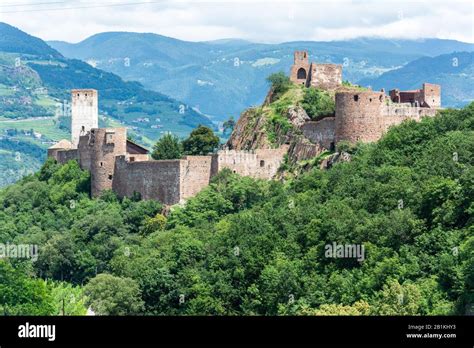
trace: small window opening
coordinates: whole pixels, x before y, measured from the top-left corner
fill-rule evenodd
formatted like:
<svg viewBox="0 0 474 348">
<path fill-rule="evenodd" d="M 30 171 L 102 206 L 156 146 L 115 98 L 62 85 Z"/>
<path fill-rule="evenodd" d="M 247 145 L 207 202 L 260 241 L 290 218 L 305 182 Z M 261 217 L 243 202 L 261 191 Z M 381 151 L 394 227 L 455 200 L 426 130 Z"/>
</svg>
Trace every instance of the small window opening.
<svg viewBox="0 0 474 348">
<path fill-rule="evenodd" d="M 358 95 L 354 95 L 354 101 L 358 101 L 359 100 L 359 96 Z"/>
<path fill-rule="evenodd" d="M 262 160 L 260 162 L 260 167 L 264 167 L 265 166 L 265 162 L 266 161 Z"/>
</svg>

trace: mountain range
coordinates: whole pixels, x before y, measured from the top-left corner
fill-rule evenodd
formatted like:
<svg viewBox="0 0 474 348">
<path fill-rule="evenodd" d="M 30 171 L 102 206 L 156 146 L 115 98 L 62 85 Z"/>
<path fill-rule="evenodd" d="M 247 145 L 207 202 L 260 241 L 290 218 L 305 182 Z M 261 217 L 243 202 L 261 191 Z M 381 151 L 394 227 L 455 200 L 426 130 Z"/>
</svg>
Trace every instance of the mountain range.
<svg viewBox="0 0 474 348">
<path fill-rule="evenodd" d="M 263 44 L 234 39 L 200 42 L 189 42 L 149 33 L 107 32 L 94 35 L 76 44 L 54 41 L 47 42 L 67 57 L 81 59 L 98 68 L 115 73 L 126 80 L 138 81 L 146 87 L 183 101 L 195 107 L 215 120 L 223 120 L 231 116 L 237 117 L 248 106 L 261 104 L 269 87 L 265 79 L 273 72 L 281 71 L 288 72 L 293 60 L 293 51 L 298 50 L 307 50 L 312 61 L 338 63 L 343 65 L 343 78 L 353 83 L 371 83 L 378 86 L 377 78 L 390 71 L 404 72 L 401 69 L 411 62 L 424 57 L 432 57 L 459 52 L 474 52 L 474 45 L 452 40 L 433 39 L 415 40 L 396 40 L 365 38 L 347 41 L 315 42 L 306 41 L 275 44 Z M 450 96 L 458 92 L 465 80 L 459 71 L 448 72 L 443 81 L 443 91 Z M 417 84 L 420 76 L 428 82 L 435 82 L 440 66 L 436 65 L 425 74 L 414 77 Z M 462 106 L 465 98 L 446 98 L 447 106 Z M 462 96 L 469 96 L 468 85 L 464 85 L 461 92 Z M 472 59 L 468 64 L 467 70 L 472 69 Z M 413 82 L 405 81 L 403 85 Z"/>
<path fill-rule="evenodd" d="M 125 81 L 115 74 L 98 69 L 80 60 L 67 58 L 41 40 L 5 23 L 0 23 L 0 185 L 13 182 L 22 176 L 38 168 L 45 156 L 47 147 L 62 138 L 70 138 L 70 90 L 76 88 L 93 88 L 99 90 L 99 126 L 127 126 L 133 138 L 144 145 L 150 146 L 164 133 L 169 131 L 183 137 L 199 124 L 213 126 L 209 119 L 186 104 L 158 92 L 145 89 L 139 82 Z"/>
</svg>

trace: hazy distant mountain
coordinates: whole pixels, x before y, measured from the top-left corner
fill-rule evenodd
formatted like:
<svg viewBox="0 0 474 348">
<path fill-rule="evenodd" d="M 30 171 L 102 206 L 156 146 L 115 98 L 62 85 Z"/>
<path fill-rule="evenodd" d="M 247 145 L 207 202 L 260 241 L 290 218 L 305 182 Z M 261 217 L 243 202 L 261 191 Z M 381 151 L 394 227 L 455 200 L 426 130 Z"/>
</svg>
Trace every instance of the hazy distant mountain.
<svg viewBox="0 0 474 348">
<path fill-rule="evenodd" d="M 127 126 L 137 141 L 150 146 L 164 133 L 169 131 L 183 137 L 199 124 L 212 125 L 211 121 L 185 104 L 155 91 L 146 90 L 139 82 L 124 81 L 117 75 L 93 67 L 80 60 L 66 58 L 41 40 L 4 23 L 0 23 L 0 186 L 13 182 L 30 171 L 36 170 L 44 159 L 47 147 L 61 138 L 69 138 L 70 126 L 67 103 L 70 99 L 70 90 L 76 88 L 93 88 L 99 90 L 99 110 L 101 117 L 98 123 L 102 126 Z"/>
<path fill-rule="evenodd" d="M 460 51 L 474 51 L 474 45 L 451 40 L 430 39 L 418 40 L 359 39 L 347 41 L 317 42 L 290 42 L 278 44 L 260 44 L 237 39 L 227 39 L 204 42 L 189 42 L 153 34 L 148 34 L 121 32 L 109 32 L 95 35 L 77 44 L 69 44 L 62 42 L 49 42 L 52 46 L 67 56 L 87 61 L 97 67 L 117 74 L 127 80 L 139 81 L 146 87 L 184 101 L 199 108 L 203 112 L 224 119 L 231 115 L 238 116 L 240 112 L 249 106 L 261 103 L 268 89 L 266 77 L 276 71 L 288 71 L 293 59 L 293 50 L 308 50 L 313 61 L 330 62 L 344 64 L 344 79 L 357 83 L 364 79 L 377 77 L 386 72 L 403 66 L 408 63 L 423 56 L 435 56 Z M 450 86 L 444 86 L 445 90 L 449 92 Z"/>
<path fill-rule="evenodd" d="M 443 106 L 462 106 L 474 100 L 474 52 L 454 52 L 456 53 L 447 54 L 434 57 L 423 57 L 409 63 L 401 68 L 389 71 L 374 79 L 363 79 L 360 83 L 371 86 L 375 89 L 385 88 L 387 91 L 394 88 L 407 89 L 416 89 L 420 87 L 423 82 L 428 82 L 442 85 L 442 102 Z"/>
</svg>

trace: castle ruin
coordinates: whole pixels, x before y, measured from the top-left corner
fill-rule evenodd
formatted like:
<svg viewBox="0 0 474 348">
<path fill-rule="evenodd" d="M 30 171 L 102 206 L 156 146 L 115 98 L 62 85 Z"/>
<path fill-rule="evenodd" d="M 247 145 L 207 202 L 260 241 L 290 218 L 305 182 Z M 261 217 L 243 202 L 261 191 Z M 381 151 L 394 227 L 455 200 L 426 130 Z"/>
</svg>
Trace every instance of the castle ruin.
<svg viewBox="0 0 474 348">
<path fill-rule="evenodd" d="M 290 72 L 290 80 L 295 83 L 305 85 L 303 86 L 310 87 L 319 88 L 327 90 L 336 90 L 342 83 L 342 66 L 335 64 L 325 64 L 310 62 L 308 52 L 304 51 L 294 51 L 294 62 Z"/>
<path fill-rule="evenodd" d="M 111 189 L 120 197 L 130 197 L 138 194 L 144 199 L 155 199 L 167 205 L 180 203 L 193 196 L 209 184 L 212 177 L 225 168 L 241 175 L 264 179 L 274 179 L 285 156 L 290 153 L 298 160 L 310 159 L 325 150 L 334 150 L 336 144 L 341 141 L 356 142 L 376 142 L 390 127 L 408 119 L 417 121 L 426 116 L 434 116 L 441 106 L 441 89 L 439 85 L 424 83 L 421 89 L 412 91 L 391 90 L 388 97 L 384 91 L 377 91 L 349 88 L 342 86 L 342 65 L 309 63 L 309 54 L 305 51 L 297 51 L 294 55 L 294 62 L 290 74 L 290 81 L 310 87 L 331 91 L 335 97 L 335 114 L 314 122 L 306 116 L 306 120 L 297 124 L 305 141 L 294 141 L 275 148 L 239 149 L 224 149 L 205 156 L 188 156 L 174 160 L 151 160 L 147 149 L 127 139 L 127 128 L 98 128 L 98 92 L 92 89 L 71 91 L 72 104 L 71 141 L 63 139 L 48 149 L 48 156 L 55 158 L 60 164 L 75 159 L 82 169 L 90 171 L 91 177 L 91 195 L 97 198 L 104 190 Z M 239 121 L 234 134 L 239 127 Z"/>
<path fill-rule="evenodd" d="M 342 85 L 342 66 L 334 64 L 321 64 L 309 63 L 309 54 L 305 51 L 295 51 L 294 56 L 294 63 L 290 71 L 290 80 L 294 83 L 334 92 L 335 96 L 335 115 L 318 121 L 307 121 L 299 127 L 306 139 L 319 148 L 333 150 L 336 144 L 341 141 L 347 141 L 352 143 L 361 142 L 374 142 L 381 138 L 390 126 L 396 125 L 408 119 L 418 121 L 423 117 L 434 116 L 441 107 L 441 86 L 424 82 L 421 89 L 408 91 L 401 91 L 397 89 L 389 91 L 389 96 L 386 95 L 384 90 L 378 91 L 349 88 Z"/>
<path fill-rule="evenodd" d="M 130 197 L 138 193 L 143 199 L 154 199 L 168 205 L 176 204 L 196 195 L 200 190 L 208 185 L 212 177 L 225 168 L 242 175 L 265 179 L 271 179 L 276 173 L 286 152 L 285 148 L 250 151 L 221 150 L 216 153 L 205 156 L 186 156 L 182 159 L 170 160 L 151 160 L 147 149 L 127 139 L 127 128 L 106 128 L 90 127 L 98 123 L 97 107 L 85 107 L 83 102 L 87 100 L 87 106 L 98 106 L 97 90 L 72 90 L 72 126 L 71 141 L 63 139 L 48 149 L 48 156 L 55 158 L 58 163 L 65 163 L 71 160 L 76 160 L 82 169 L 89 171 L 91 176 L 91 195 L 97 198 L 104 190 L 111 189 L 120 197 Z M 77 139 L 77 145 L 73 142 Z"/>
</svg>

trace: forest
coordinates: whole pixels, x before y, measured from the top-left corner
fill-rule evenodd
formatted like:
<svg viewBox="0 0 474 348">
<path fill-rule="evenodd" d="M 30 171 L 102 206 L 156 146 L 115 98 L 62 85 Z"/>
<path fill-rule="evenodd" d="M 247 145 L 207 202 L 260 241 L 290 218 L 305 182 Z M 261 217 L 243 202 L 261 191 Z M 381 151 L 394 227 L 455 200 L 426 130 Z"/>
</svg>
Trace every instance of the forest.
<svg viewBox="0 0 474 348">
<path fill-rule="evenodd" d="M 173 206 L 169 214 L 163 214 L 163 207 L 156 201 L 142 201 L 137 197 L 120 199 L 110 190 L 94 200 L 89 197 L 89 175 L 73 161 L 61 166 L 48 158 L 40 171 L 0 191 L 0 243 L 38 245 L 38 259 L 4 258 L 0 261 L 0 311 L 7 315 L 84 315 L 89 307 L 97 315 L 462 315 L 474 312 L 474 203 L 474 102 L 460 110 L 448 109 L 420 122 L 408 121 L 390 129 L 379 142 L 371 144 L 359 144 L 349 149 L 353 160 L 337 164 L 325 171 L 317 167 L 287 180 L 262 181 L 223 171 L 213 178 L 213 183 L 183 205 Z M 365 258 L 329 258 L 325 253 L 326 246 L 334 243 L 364 246 Z"/>
</svg>

